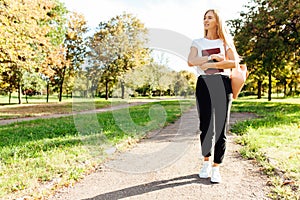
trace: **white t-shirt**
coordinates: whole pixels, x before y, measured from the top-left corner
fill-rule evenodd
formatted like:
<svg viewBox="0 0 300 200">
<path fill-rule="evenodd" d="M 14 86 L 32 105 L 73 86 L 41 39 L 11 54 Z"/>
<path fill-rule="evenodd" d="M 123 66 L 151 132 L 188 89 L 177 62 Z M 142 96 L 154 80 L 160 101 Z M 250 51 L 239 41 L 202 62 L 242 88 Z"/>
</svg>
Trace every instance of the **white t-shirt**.
<svg viewBox="0 0 300 200">
<path fill-rule="evenodd" d="M 214 50 L 218 49 L 218 51 L 224 55 L 225 55 L 225 51 L 223 42 L 221 39 L 211 40 L 205 38 L 202 38 L 198 39 L 194 39 L 191 46 L 196 47 L 198 51 L 198 56 L 202 57 L 203 56 L 202 53 L 204 51 Z M 199 66 L 195 66 L 195 71 L 196 69 L 197 76 L 204 75 L 205 73 Z M 230 75 L 230 69 L 224 69 L 224 72 L 219 73 L 225 75 Z M 226 44 L 226 52 L 229 48 Z"/>
</svg>

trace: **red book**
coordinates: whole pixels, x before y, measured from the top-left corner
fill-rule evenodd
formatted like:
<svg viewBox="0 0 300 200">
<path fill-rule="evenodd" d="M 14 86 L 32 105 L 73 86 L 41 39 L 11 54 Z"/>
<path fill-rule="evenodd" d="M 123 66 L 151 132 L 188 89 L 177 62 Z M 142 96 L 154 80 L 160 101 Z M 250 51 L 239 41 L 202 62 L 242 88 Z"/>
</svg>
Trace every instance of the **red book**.
<svg viewBox="0 0 300 200">
<path fill-rule="evenodd" d="M 214 48 L 212 49 L 208 49 L 202 50 L 202 56 L 208 56 L 213 54 L 217 54 L 220 53 L 220 48 Z"/>
<path fill-rule="evenodd" d="M 212 49 L 208 49 L 202 50 L 202 56 L 208 56 L 213 54 L 217 54 L 220 53 L 220 48 L 214 48 Z M 222 72 L 225 70 L 221 69 L 210 68 L 204 71 L 206 72 L 204 73 L 208 74 L 212 74 L 220 72 Z"/>
</svg>

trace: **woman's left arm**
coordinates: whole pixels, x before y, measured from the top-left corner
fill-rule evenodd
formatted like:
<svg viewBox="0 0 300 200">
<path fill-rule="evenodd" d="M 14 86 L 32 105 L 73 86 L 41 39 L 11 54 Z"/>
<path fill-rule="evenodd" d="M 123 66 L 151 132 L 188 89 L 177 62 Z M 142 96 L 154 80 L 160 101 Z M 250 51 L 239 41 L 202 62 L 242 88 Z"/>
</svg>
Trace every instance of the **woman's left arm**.
<svg viewBox="0 0 300 200">
<path fill-rule="evenodd" d="M 218 62 L 208 63 L 206 63 L 200 66 L 201 69 L 204 70 L 208 69 L 209 68 L 226 69 L 228 69 L 235 68 L 238 63 L 238 61 L 237 54 L 236 56 L 230 47 L 226 52 L 226 59 L 222 61 Z"/>
</svg>

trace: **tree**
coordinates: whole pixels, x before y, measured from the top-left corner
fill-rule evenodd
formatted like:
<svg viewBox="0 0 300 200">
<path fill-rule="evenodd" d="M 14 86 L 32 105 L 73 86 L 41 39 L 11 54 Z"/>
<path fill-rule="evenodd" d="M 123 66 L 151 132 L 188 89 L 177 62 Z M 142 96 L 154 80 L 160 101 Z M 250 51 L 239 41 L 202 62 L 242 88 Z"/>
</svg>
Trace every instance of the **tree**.
<svg viewBox="0 0 300 200">
<path fill-rule="evenodd" d="M 108 99 L 110 89 L 125 72 L 136 67 L 141 66 L 147 63 L 147 59 L 149 55 L 149 50 L 144 47 L 146 40 L 146 29 L 139 19 L 130 14 L 125 13 L 111 19 L 107 22 L 100 22 L 97 31 L 90 40 L 90 50 L 91 48 L 90 56 L 93 61 L 91 66 L 97 74 L 101 73 L 99 80 L 100 83 L 104 84 L 105 90 L 105 98 Z"/>
<path fill-rule="evenodd" d="M 131 89 L 131 91 L 135 91 L 135 95 L 147 96 L 158 95 L 183 95 L 183 96 L 194 93 L 195 86 L 196 82 L 196 78 L 194 74 L 190 72 L 184 71 L 177 72 L 173 71 L 165 65 L 161 65 L 158 63 L 154 62 L 149 65 L 146 65 L 133 70 L 125 74 L 124 79 L 126 87 Z"/>
<path fill-rule="evenodd" d="M 280 74 L 288 63 L 293 62 L 295 66 L 299 66 L 292 57 L 297 52 L 299 52 L 299 24 L 300 16 L 299 11 L 300 3 L 296 1 L 286 0 L 282 1 L 276 0 L 251 0 L 246 7 L 249 11 L 247 13 L 241 12 L 241 19 L 238 19 L 230 21 L 231 26 L 233 29 L 232 33 L 235 35 L 235 39 L 238 51 L 244 58 L 251 72 L 249 78 L 255 78 L 258 82 L 258 87 L 260 87 L 263 79 L 258 77 L 268 77 L 268 100 L 271 100 L 272 88 L 275 78 L 282 76 Z M 260 99 L 260 92 L 258 92 L 258 96 Z M 296 74 L 294 70 L 291 74 Z M 261 87 L 257 89 L 261 92 Z"/>
<path fill-rule="evenodd" d="M 68 63 L 65 58 L 60 54 L 64 54 L 65 49 L 62 45 L 65 37 L 65 27 L 66 23 L 65 18 L 66 10 L 62 3 L 58 0 L 4 0 L 0 2 L 0 33 L 3 37 L 0 38 L 0 70 L 2 75 L 0 79 L 2 89 L 10 93 L 18 89 L 19 103 L 21 103 L 22 86 L 29 84 L 26 79 L 28 73 L 36 74 L 42 77 L 47 83 L 47 89 L 51 80 L 58 80 L 55 76 L 55 69 L 63 63 Z"/>
<path fill-rule="evenodd" d="M 24 94 L 26 99 L 26 103 L 28 103 L 28 98 L 26 97 L 38 94 L 42 94 L 41 93 L 42 88 L 45 86 L 45 83 L 39 73 L 34 72 L 28 73 L 30 72 L 25 72 L 23 75 L 23 81 L 22 88 L 23 94 Z"/>
<path fill-rule="evenodd" d="M 47 52 L 47 56 L 45 60 L 46 69 L 43 71 L 47 73 L 44 74 L 48 82 L 47 89 L 47 103 L 48 101 L 48 96 L 49 96 L 48 92 L 49 84 L 56 87 L 54 90 L 60 91 L 61 86 L 63 82 L 65 68 L 70 62 L 66 58 L 66 53 L 67 49 L 64 47 L 63 43 L 65 39 L 67 32 L 67 28 L 66 24 L 67 20 L 66 16 L 68 12 L 66 8 L 62 3 L 57 0 L 52 0 L 55 1 L 55 7 L 48 14 L 51 18 L 46 22 L 51 28 L 47 35 L 50 41 L 52 46 L 51 45 L 50 51 Z M 58 97 L 60 102 L 62 97 L 61 93 L 59 93 Z"/>
<path fill-rule="evenodd" d="M 84 16 L 75 12 L 69 14 L 67 30 L 63 44 L 63 55 L 61 65 L 58 65 L 55 70 L 58 77 L 59 95 L 59 101 L 63 100 L 62 99 L 63 87 L 66 76 L 70 80 L 74 77 L 80 68 L 84 61 L 86 54 L 86 46 L 84 38 L 84 33 L 85 35 L 88 30 Z M 73 84 L 70 82 L 68 84 L 68 90 L 72 90 Z"/>
<path fill-rule="evenodd" d="M 43 23 L 49 19 L 48 13 L 53 9 L 55 5 L 53 1 L 41 0 L 42 1 L 32 0 L 2 0 L 0 3 L 0 32 L 1 36 L 0 41 L 0 67 L 2 74 L 2 78 L 1 82 L 7 83 L 7 91 L 11 92 L 17 89 L 18 91 L 19 103 L 21 103 L 21 87 L 23 83 L 23 74 L 26 72 L 35 71 L 39 71 L 39 55 L 43 55 L 49 46 L 49 41 L 46 36 L 50 28 Z"/>
<path fill-rule="evenodd" d="M 196 86 L 197 79 L 196 78 L 195 74 L 192 73 L 187 71 L 180 71 L 176 76 L 174 88 L 175 92 L 175 95 L 186 96 L 194 93 Z"/>
</svg>

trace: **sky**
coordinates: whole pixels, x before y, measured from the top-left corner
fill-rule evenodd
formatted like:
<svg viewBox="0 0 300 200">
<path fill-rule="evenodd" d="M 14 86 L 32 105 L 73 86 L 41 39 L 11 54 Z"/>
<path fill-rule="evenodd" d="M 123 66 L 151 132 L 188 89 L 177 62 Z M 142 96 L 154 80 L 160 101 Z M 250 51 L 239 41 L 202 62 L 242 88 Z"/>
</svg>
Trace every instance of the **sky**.
<svg viewBox="0 0 300 200">
<path fill-rule="evenodd" d="M 101 21 L 107 21 L 112 18 L 123 13 L 123 12 L 130 13 L 139 19 L 145 24 L 146 28 L 151 29 L 158 29 L 167 30 L 173 33 L 174 36 L 179 35 L 192 40 L 193 39 L 203 37 L 203 17 L 204 13 L 207 9 L 216 8 L 221 12 L 224 19 L 227 20 L 234 19 L 239 17 L 239 12 L 243 10 L 243 5 L 247 4 L 247 0 L 226 0 L 228 1 L 220 0 L 149 0 L 145 1 L 139 0 L 61 0 L 66 6 L 69 11 L 75 11 L 84 15 L 92 32 L 96 28 Z M 161 52 L 168 60 L 168 66 L 175 70 L 183 70 L 188 68 L 185 60 L 177 55 L 170 53 L 172 51 L 162 51 L 156 52 L 158 54 L 153 56 L 159 58 Z"/>
</svg>

